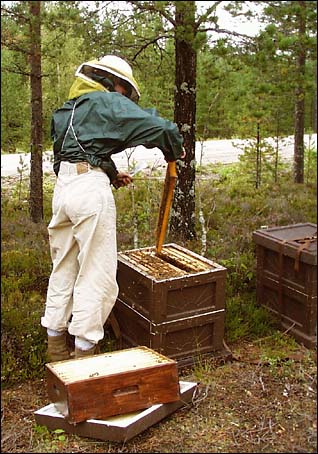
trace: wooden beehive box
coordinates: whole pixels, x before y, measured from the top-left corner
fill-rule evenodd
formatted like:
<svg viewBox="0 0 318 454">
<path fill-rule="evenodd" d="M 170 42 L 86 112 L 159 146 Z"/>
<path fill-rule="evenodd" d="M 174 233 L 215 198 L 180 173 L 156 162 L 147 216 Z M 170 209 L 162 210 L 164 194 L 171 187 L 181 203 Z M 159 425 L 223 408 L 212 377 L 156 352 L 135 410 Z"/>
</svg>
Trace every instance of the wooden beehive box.
<svg viewBox="0 0 318 454">
<path fill-rule="evenodd" d="M 117 299 L 114 310 L 117 319 L 120 326 L 122 337 L 124 347 L 131 346 L 144 345 L 155 350 L 178 362 L 178 367 L 189 366 L 193 364 L 196 360 L 202 359 L 208 354 L 215 352 L 219 352 L 228 356 L 229 352 L 225 352 L 223 344 L 225 311 L 221 310 L 202 314 L 195 316 L 183 318 L 157 324 L 149 320 L 140 313 L 121 300 Z"/>
<path fill-rule="evenodd" d="M 310 349 L 316 345 L 317 327 L 317 224 L 303 223 L 258 230 L 253 233 L 253 238 L 256 244 L 257 270 L 257 301 L 274 313 L 283 329 L 288 329 L 291 335 Z"/>
<path fill-rule="evenodd" d="M 173 402 L 179 399 L 179 383 L 176 362 L 146 347 L 138 347 L 129 349 L 72 360 L 46 364 L 48 391 L 49 397 L 59 411 L 69 423 L 77 423 L 90 419 L 104 419 L 110 416 L 117 415 L 148 408 L 155 404 Z"/>
<path fill-rule="evenodd" d="M 229 356 L 229 351 L 225 351 L 223 345 L 225 308 L 225 292 L 226 268 L 178 245 L 173 243 L 162 246 L 162 255 L 156 256 L 154 247 L 131 250 L 119 253 L 118 260 L 118 272 L 119 296 L 114 307 L 114 313 L 119 324 L 124 346 L 145 345 L 177 361 L 179 366 L 192 364 L 199 358 L 206 354 L 219 351 L 218 356 Z"/>
<path fill-rule="evenodd" d="M 118 253 L 118 266 L 117 279 L 119 286 L 119 299 L 129 305 L 154 323 L 159 323 L 212 312 L 225 308 L 225 290 L 226 268 L 178 245 L 173 243 L 162 246 L 162 257 L 155 256 L 155 247 L 142 248 Z"/>
</svg>

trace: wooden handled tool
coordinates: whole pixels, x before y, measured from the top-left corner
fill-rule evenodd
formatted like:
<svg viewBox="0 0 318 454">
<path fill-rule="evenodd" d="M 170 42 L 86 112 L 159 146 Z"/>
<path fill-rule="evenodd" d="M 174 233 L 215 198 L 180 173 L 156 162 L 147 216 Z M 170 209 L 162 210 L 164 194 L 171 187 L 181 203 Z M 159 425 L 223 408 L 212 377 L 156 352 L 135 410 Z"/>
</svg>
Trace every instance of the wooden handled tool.
<svg viewBox="0 0 318 454">
<path fill-rule="evenodd" d="M 160 254 L 165 237 L 169 218 L 169 215 L 172 203 L 174 189 L 177 177 L 176 165 L 175 161 L 168 163 L 162 196 L 160 205 L 157 225 L 156 240 L 156 254 Z"/>
</svg>

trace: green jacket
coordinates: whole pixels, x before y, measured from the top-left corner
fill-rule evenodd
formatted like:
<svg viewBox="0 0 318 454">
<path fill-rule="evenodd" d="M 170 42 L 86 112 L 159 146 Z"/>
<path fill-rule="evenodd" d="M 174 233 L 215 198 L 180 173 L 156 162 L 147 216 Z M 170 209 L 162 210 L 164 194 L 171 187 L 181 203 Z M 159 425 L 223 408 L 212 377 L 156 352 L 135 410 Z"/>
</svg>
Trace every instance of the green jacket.
<svg viewBox="0 0 318 454">
<path fill-rule="evenodd" d="M 100 167 L 109 175 L 111 183 L 115 178 L 118 172 L 111 156 L 122 151 L 127 148 L 142 145 L 148 148 L 158 147 L 163 153 L 166 161 L 173 161 L 181 157 L 183 140 L 177 125 L 156 115 L 154 110 L 143 109 L 129 99 L 117 92 L 109 92 L 104 89 L 100 91 L 89 91 L 64 103 L 62 107 L 54 112 L 51 127 L 51 135 L 53 140 L 54 160 L 53 168 L 57 176 L 61 161 L 77 162 L 86 161 L 92 165 Z M 73 111 L 72 126 L 70 123 Z"/>
</svg>

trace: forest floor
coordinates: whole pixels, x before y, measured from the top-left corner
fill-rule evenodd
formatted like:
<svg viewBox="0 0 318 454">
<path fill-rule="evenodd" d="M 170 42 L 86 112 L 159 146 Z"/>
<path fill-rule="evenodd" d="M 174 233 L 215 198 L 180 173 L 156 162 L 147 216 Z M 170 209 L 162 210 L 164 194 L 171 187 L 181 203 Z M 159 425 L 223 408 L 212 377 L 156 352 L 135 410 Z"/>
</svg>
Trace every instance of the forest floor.
<svg viewBox="0 0 318 454">
<path fill-rule="evenodd" d="M 46 427 L 36 425 L 33 413 L 49 403 L 45 379 L 19 384 L 2 390 L 2 436 L 1 453 L 34 453 L 57 452 L 62 453 L 149 452 L 175 453 L 179 452 L 246 453 L 317 453 L 317 421 L 316 392 L 317 358 L 316 351 L 309 350 L 298 344 L 292 347 L 290 341 L 280 348 L 280 357 L 267 356 L 268 346 L 276 340 L 270 337 L 251 342 L 243 341 L 230 347 L 233 356 L 232 360 L 223 364 L 210 360 L 179 374 L 181 380 L 198 382 L 198 392 L 194 401 L 125 443 L 106 442 L 53 431 L 49 432 Z"/>
</svg>

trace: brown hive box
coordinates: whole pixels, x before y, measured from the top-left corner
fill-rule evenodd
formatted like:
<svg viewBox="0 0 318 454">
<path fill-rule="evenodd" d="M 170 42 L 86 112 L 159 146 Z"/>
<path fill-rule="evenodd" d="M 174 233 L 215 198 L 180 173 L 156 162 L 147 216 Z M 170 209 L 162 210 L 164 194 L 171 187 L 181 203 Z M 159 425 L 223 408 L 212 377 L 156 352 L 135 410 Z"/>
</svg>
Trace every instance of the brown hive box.
<svg viewBox="0 0 318 454">
<path fill-rule="evenodd" d="M 172 243 L 163 246 L 161 255 L 157 256 L 153 247 L 125 251 L 118 254 L 118 271 L 117 278 L 119 286 L 119 296 L 114 307 L 114 313 L 120 327 L 123 345 L 128 346 L 145 345 L 177 361 L 179 366 L 192 364 L 198 358 L 206 354 L 219 351 L 224 356 L 223 345 L 225 306 L 225 290 L 226 268 L 176 244 Z"/>
<path fill-rule="evenodd" d="M 191 365 L 196 361 L 213 352 L 218 352 L 222 355 L 230 353 L 223 351 L 224 326 L 225 310 L 216 311 L 195 316 L 156 324 L 146 318 L 141 314 L 127 304 L 117 299 L 114 311 L 121 329 L 123 346 L 129 346 L 144 345 L 157 351 L 178 362 L 178 367 Z"/>
<path fill-rule="evenodd" d="M 256 244 L 257 270 L 257 299 L 258 303 L 269 309 L 276 317 L 284 330 L 288 329 L 290 334 L 297 340 L 310 348 L 315 347 L 317 340 L 317 225 L 310 223 L 297 224 L 258 230 L 253 233 L 253 238 Z"/>
<path fill-rule="evenodd" d="M 118 266 L 117 279 L 119 286 L 119 299 L 129 305 L 154 323 L 159 323 L 216 311 L 225 308 L 225 288 L 226 268 L 178 245 L 173 243 L 162 246 L 162 256 L 156 257 L 154 247 L 142 248 L 118 253 Z"/>
<path fill-rule="evenodd" d="M 180 397 L 179 383 L 176 362 L 146 347 L 138 347 L 129 349 L 72 360 L 46 364 L 48 391 L 49 397 L 57 409 L 69 423 L 77 423 L 90 419 L 104 419 L 110 416 L 122 414 L 151 407 L 152 405 L 177 401 Z"/>
</svg>

